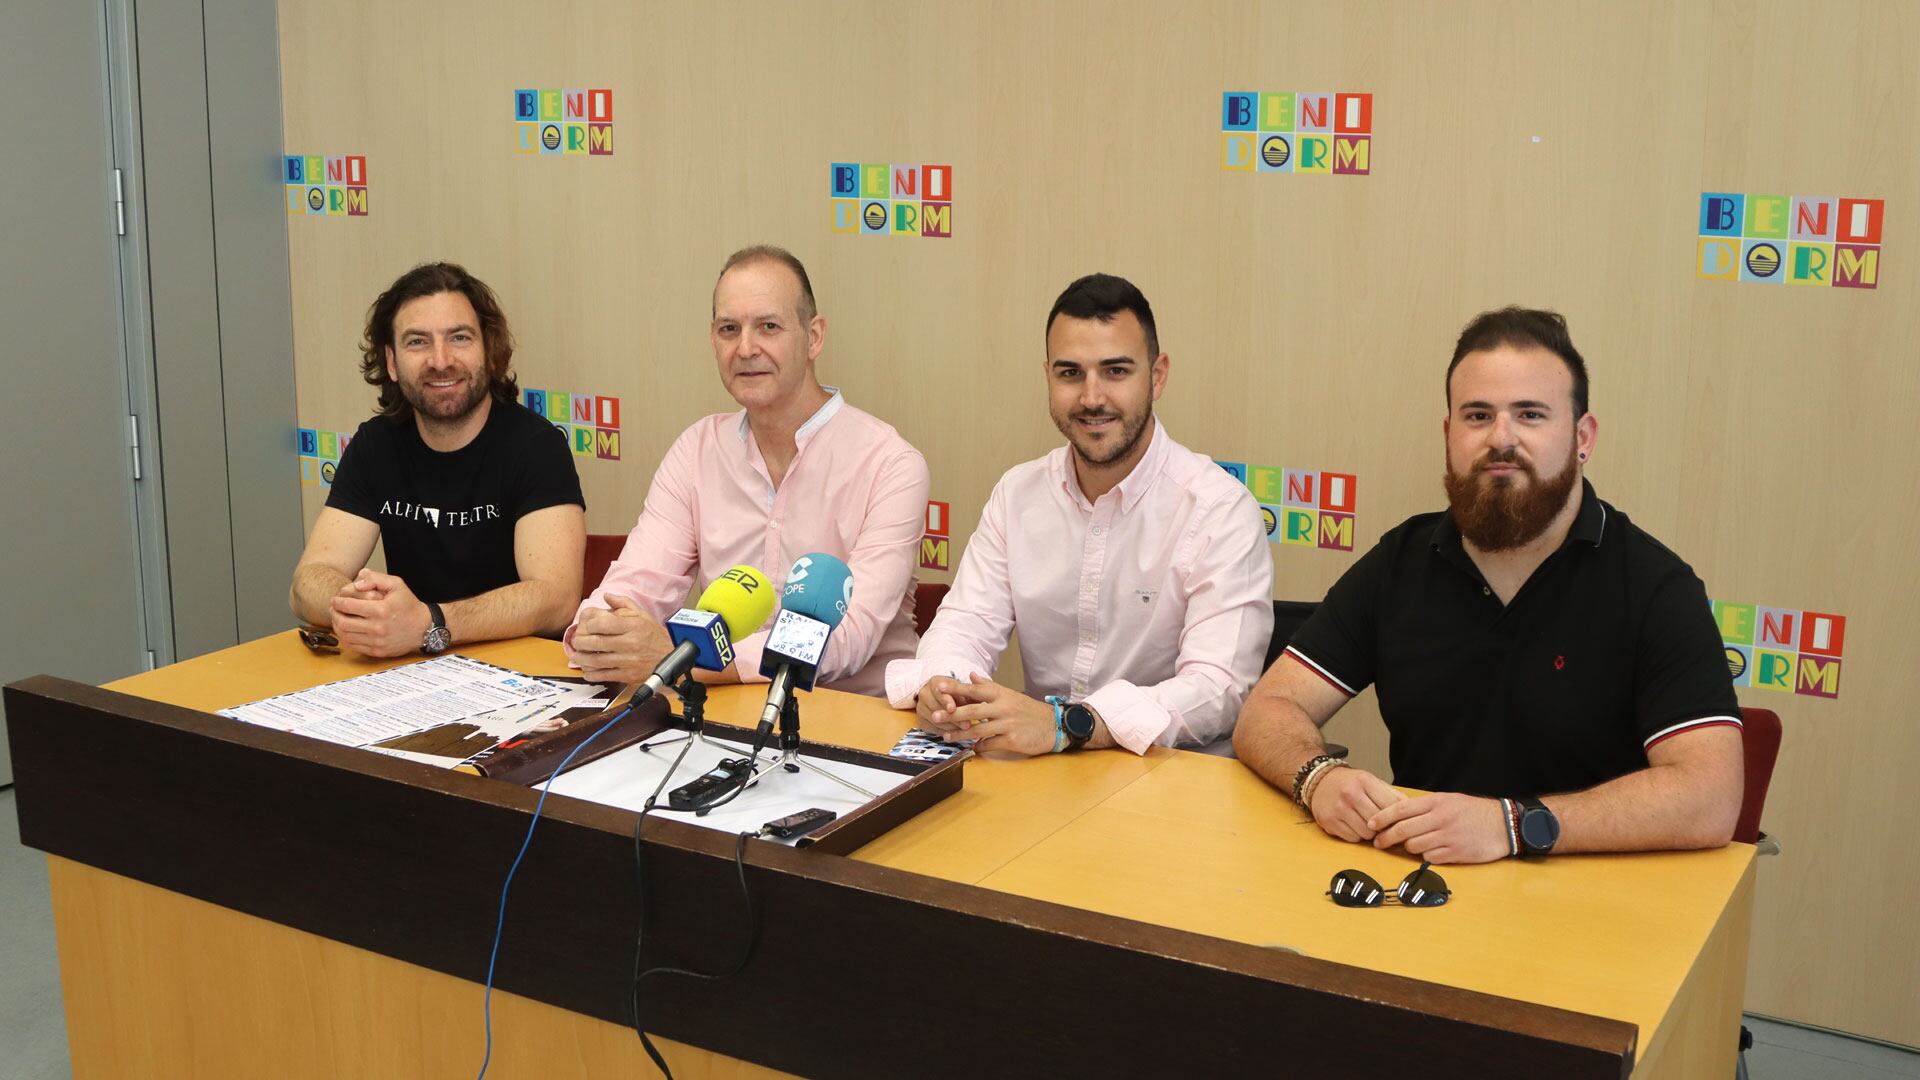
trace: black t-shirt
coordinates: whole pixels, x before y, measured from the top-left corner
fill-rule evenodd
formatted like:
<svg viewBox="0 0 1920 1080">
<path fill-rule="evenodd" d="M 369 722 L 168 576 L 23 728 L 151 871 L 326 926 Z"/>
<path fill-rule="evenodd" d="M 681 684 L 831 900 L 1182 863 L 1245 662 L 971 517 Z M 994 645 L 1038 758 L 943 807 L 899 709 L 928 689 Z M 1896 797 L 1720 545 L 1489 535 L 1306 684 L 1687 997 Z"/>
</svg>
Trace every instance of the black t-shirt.
<svg viewBox="0 0 1920 1080">
<path fill-rule="evenodd" d="M 1739 725 L 1740 712 L 1703 584 L 1686 563 L 1583 485 L 1582 506 L 1563 546 L 1539 567 L 1505 607 L 1467 555 L 1450 513 L 1418 514 L 1389 532 L 1332 587 L 1321 607 L 1293 638 L 1287 651 L 1348 696 L 1376 683 L 1395 782 L 1424 789 L 1516 798 L 1582 790 L 1647 766 L 1646 749 L 1663 738 L 1711 724 Z"/>
<path fill-rule="evenodd" d="M 550 423 L 519 404 L 494 400 L 485 426 L 468 445 L 452 452 L 434 451 L 423 442 L 413 417 L 375 417 L 363 423 L 341 456 L 326 505 L 375 522 L 380 528 L 389 573 L 401 577 L 422 600 L 445 602 L 477 595 L 519 581 L 513 548 L 514 527 L 521 516 L 553 505 L 585 503 L 566 438 Z"/>
</svg>

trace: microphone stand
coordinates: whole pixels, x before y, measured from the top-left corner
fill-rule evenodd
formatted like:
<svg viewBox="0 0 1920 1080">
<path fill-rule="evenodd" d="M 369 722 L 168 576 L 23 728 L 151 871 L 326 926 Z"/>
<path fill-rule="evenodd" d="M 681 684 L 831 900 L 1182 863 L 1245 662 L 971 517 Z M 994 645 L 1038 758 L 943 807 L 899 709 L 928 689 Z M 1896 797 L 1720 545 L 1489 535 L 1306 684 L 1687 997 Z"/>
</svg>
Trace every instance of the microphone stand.
<svg viewBox="0 0 1920 1080">
<path fill-rule="evenodd" d="M 687 727 L 687 734 L 669 739 L 641 744 L 640 749 L 644 752 L 682 742 L 698 742 L 710 745 L 717 745 L 704 737 L 704 708 L 708 693 L 706 685 L 695 678 L 690 670 L 673 688 L 682 701 L 682 715 Z"/>
<path fill-rule="evenodd" d="M 798 694 L 788 695 L 780 713 L 780 740 L 781 756 L 778 763 L 788 773 L 796 773 L 803 767 L 853 790 L 869 800 L 878 799 L 877 795 L 842 777 L 800 757 L 799 712 Z"/>
<path fill-rule="evenodd" d="M 681 697 L 683 718 L 688 726 L 688 734 L 656 743 L 641 742 L 639 750 L 649 753 L 657 746 L 666 746 L 678 743 L 684 744 L 645 804 L 651 807 L 656 802 L 696 742 L 727 752 L 725 747 L 704 737 L 704 709 L 707 698 L 707 687 L 689 671 L 673 689 Z M 757 773 L 762 763 L 755 757 L 752 770 Z"/>
</svg>

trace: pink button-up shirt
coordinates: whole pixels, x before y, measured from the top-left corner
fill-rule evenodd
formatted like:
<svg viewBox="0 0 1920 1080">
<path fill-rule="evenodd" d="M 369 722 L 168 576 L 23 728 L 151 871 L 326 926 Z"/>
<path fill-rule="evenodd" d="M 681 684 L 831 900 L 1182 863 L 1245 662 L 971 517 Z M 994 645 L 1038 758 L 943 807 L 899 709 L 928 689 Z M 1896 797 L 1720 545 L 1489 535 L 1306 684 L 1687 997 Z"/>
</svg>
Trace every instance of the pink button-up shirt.
<svg viewBox="0 0 1920 1080">
<path fill-rule="evenodd" d="M 925 458 L 889 425 L 845 403 L 838 389 L 828 387 L 832 397 L 796 433 L 797 454 L 776 491 L 744 411 L 710 416 L 695 423 L 674 442 L 656 472 L 640 516 L 617 560 L 580 608 L 606 607 L 605 595 L 622 594 L 662 621 L 727 569 L 742 562 L 760 569 L 779 591 L 795 558 L 814 551 L 842 558 L 852 571 L 854 590 L 848 612 L 829 640 L 816 678 L 836 690 L 877 695 L 884 691 L 884 661 L 913 656 L 917 637 L 912 621 L 914 580 L 930 484 Z M 767 627 L 734 644 L 737 671 L 743 681 L 758 681 Z M 580 615 L 563 637 L 570 646 Z"/>
<path fill-rule="evenodd" d="M 1128 477 L 1092 503 L 1079 488 L 1067 446 L 1008 471 L 996 485 L 937 617 L 920 642 L 917 658 L 887 665 L 886 692 L 894 707 L 909 708 L 926 680 L 937 675 L 991 674 L 1016 627 L 1028 691 L 1034 697 L 1058 694 L 1094 707 L 1119 745 L 1140 754 L 1153 744 L 1198 746 L 1231 733 L 1244 698 L 1258 677 L 1272 630 L 1272 559 L 1260 512 L 1248 490 L 1210 460 L 1175 443 L 1156 419 L 1148 450 Z"/>
</svg>

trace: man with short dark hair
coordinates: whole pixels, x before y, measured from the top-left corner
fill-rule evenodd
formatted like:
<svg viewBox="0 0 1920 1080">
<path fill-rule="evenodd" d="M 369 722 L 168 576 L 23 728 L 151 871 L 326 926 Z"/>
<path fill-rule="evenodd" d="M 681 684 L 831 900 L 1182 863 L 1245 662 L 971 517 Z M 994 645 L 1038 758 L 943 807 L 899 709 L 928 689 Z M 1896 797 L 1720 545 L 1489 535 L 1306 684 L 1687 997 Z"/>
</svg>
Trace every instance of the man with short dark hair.
<svg viewBox="0 0 1920 1080">
<path fill-rule="evenodd" d="M 916 709 L 921 725 L 952 740 L 975 739 L 975 749 L 1030 755 L 1118 746 L 1139 754 L 1154 745 L 1198 746 L 1224 738 L 1259 670 L 1272 630 L 1272 558 L 1257 505 L 1248 491 L 1206 457 L 1176 444 L 1152 412 L 1167 383 L 1171 360 L 1159 348 L 1153 313 L 1139 289 L 1119 277 L 1094 273 L 1070 284 L 1047 314 L 1044 369 L 1051 417 L 1068 444 L 1006 473 L 996 485 L 939 612 L 921 642 L 918 657 L 889 665 L 886 688 L 893 706 Z M 996 683 L 990 677 L 1014 630 L 1018 630 L 1027 694 Z"/>
<path fill-rule="evenodd" d="M 1703 585 L 1687 564 L 1597 496 L 1582 472 L 1597 443 L 1598 421 L 1589 410 L 1587 369 L 1557 313 L 1509 308 L 1479 316 L 1462 333 L 1447 371 L 1446 482 L 1450 511 L 1417 515 L 1389 532 L 1341 578 L 1253 691 L 1241 716 L 1234 742 L 1241 760 L 1304 807 L 1331 836 L 1404 851 L 1434 863 L 1486 862 L 1511 855 L 1716 847 L 1729 841 L 1743 792 L 1741 718 Z M 1433 792 L 1410 798 L 1370 773 L 1326 756 L 1319 728 L 1368 683 L 1376 685 L 1396 783 Z"/>
<path fill-rule="evenodd" d="M 362 375 L 379 390 L 380 414 L 362 424 L 341 455 L 331 489 L 293 574 L 289 603 L 309 623 L 332 627 L 342 644 L 369 656 L 392 657 L 418 650 L 432 655 L 458 643 L 559 631 L 579 596 L 585 542 L 584 501 L 566 440 L 551 424 L 517 404 L 512 335 L 493 291 L 458 265 L 443 262 L 419 265 L 400 277 L 370 307 L 362 347 Z M 387 573 L 366 568 L 377 540 L 385 545 Z"/>
<path fill-rule="evenodd" d="M 843 559 L 852 571 L 855 588 L 845 616 L 828 641 L 816 674 L 820 684 L 855 693 L 878 694 L 885 660 L 911 655 L 917 638 L 911 617 L 914 574 L 930 484 L 926 461 L 892 426 L 846 403 L 839 389 L 819 384 L 814 369 L 827 335 L 808 277 L 798 258 L 777 247 L 755 245 L 728 258 L 714 290 L 710 339 L 722 383 L 742 409 L 701 419 L 680 435 L 659 465 L 635 528 L 602 582 L 580 607 L 564 638 L 572 661 L 596 682 L 644 680 L 672 646 L 662 622 L 694 592 L 737 564 L 755 565 L 780 590 L 796 557 L 817 551 Z M 765 631 L 734 643 L 735 663 L 710 681 L 758 681 Z"/>
</svg>

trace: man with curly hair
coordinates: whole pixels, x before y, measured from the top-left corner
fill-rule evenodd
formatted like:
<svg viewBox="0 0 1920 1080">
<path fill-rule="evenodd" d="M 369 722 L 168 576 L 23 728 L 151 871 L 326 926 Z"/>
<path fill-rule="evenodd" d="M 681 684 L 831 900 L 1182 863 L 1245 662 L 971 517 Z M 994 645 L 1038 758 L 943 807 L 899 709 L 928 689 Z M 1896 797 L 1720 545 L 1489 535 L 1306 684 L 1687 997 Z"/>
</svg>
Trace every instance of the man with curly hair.
<svg viewBox="0 0 1920 1080">
<path fill-rule="evenodd" d="M 518 404 L 511 333 L 493 290 L 458 265 L 438 261 L 410 269 L 379 296 L 369 310 L 362 347 L 362 376 L 379 390 L 379 414 L 362 424 L 341 455 L 329 495 L 294 572 L 289 599 L 294 612 L 309 623 L 333 628 L 342 645 L 375 657 L 442 652 L 453 644 L 559 631 L 568 624 L 580 594 L 585 538 L 584 500 L 566 439 L 550 423 Z M 386 574 L 367 568 L 376 540 L 385 544 Z"/>
</svg>

